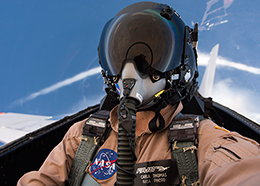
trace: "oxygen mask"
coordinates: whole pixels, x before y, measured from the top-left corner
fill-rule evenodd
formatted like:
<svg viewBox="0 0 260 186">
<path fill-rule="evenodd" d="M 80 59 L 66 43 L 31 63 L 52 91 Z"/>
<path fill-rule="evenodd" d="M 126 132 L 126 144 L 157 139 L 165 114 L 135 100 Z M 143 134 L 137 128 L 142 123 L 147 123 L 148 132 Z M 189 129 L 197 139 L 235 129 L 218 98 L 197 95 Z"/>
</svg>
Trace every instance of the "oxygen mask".
<svg viewBox="0 0 260 186">
<path fill-rule="evenodd" d="M 122 69 L 121 74 L 116 86 L 121 99 L 125 96 L 124 94 L 124 90 L 129 83 L 126 81 L 131 81 L 131 80 L 135 82 L 128 96 L 129 97 L 135 100 L 136 100 L 136 107 L 149 107 L 156 103 L 155 97 L 154 97 L 156 94 L 164 89 L 166 85 L 166 79 L 164 78 L 160 78 L 160 75 L 155 73 L 151 75 L 145 73 L 144 68 L 149 68 L 144 65 L 145 64 L 140 65 L 141 62 L 137 60 L 126 60 Z"/>
</svg>

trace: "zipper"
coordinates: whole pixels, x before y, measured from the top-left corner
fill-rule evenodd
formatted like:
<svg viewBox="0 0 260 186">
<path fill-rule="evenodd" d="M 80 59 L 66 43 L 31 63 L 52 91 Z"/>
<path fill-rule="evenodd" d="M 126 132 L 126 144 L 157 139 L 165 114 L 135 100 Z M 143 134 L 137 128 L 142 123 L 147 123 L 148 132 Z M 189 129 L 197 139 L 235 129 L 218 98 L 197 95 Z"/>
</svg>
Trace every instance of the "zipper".
<svg viewBox="0 0 260 186">
<path fill-rule="evenodd" d="M 235 156 L 236 158 L 240 159 L 242 158 L 235 153 L 229 149 L 225 147 L 222 147 L 220 144 L 218 147 L 214 147 L 214 150 L 220 149 L 221 148 L 227 151 L 231 154 Z"/>
</svg>

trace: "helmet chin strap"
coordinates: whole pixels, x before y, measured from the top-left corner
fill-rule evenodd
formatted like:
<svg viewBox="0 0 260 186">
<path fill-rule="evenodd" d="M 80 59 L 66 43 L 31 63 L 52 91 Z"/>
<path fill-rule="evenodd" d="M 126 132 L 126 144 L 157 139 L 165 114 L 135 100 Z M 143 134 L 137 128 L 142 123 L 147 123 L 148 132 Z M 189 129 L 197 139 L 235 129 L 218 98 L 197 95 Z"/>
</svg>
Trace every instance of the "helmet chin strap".
<svg viewBox="0 0 260 186">
<path fill-rule="evenodd" d="M 146 108 L 142 108 L 144 105 L 143 104 L 138 107 L 137 106 L 138 111 L 151 111 L 155 112 L 155 116 L 154 117 L 149 123 L 149 129 L 151 132 L 155 132 L 164 129 L 165 125 L 165 121 L 163 117 L 160 112 L 160 111 L 168 105 L 175 105 L 180 102 L 184 98 L 179 91 L 173 91 L 172 88 L 169 88 L 169 89 L 161 91 L 152 98 L 157 99 L 157 100 L 155 104 L 151 106 Z M 159 118 L 159 124 L 157 127 L 157 121 Z"/>
</svg>

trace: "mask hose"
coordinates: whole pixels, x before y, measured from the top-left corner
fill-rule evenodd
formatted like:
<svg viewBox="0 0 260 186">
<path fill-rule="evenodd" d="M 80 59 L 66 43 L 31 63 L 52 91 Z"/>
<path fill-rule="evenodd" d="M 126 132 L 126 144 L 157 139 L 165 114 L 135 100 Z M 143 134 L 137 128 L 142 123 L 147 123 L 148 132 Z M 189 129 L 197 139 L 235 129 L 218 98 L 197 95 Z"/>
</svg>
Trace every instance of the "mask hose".
<svg viewBox="0 0 260 186">
<path fill-rule="evenodd" d="M 117 169 L 117 180 L 115 185 L 119 186 L 123 185 L 127 185 L 131 186 L 134 185 L 134 180 L 135 176 L 134 171 L 134 167 L 136 159 L 135 152 L 135 133 L 136 111 L 136 106 L 137 102 L 135 99 L 128 97 L 135 83 L 135 79 L 124 79 L 123 82 L 124 92 L 124 96 L 119 105 L 117 112 L 119 121 L 118 132 L 118 138 L 117 159 L 116 163 Z"/>
</svg>

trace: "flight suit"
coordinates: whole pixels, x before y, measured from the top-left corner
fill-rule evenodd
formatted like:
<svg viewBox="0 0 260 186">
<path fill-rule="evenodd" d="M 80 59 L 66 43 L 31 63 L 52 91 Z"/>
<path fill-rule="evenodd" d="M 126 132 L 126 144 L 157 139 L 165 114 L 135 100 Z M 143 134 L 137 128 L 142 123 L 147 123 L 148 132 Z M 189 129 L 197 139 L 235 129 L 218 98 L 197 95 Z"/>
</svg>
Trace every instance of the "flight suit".
<svg viewBox="0 0 260 186">
<path fill-rule="evenodd" d="M 209 119 L 200 122 L 198 133 L 198 137 L 199 143 L 197 152 L 200 181 L 201 185 L 258 185 L 260 182 L 260 147 L 258 143 L 253 140 L 246 138 L 235 132 L 230 132 L 219 127 Z M 17 185 L 63 185 L 68 178 L 72 162 L 80 142 L 80 137 L 82 134 L 82 129 L 86 120 L 76 123 L 72 126 L 59 144 L 54 148 L 38 171 L 33 171 L 26 174 L 19 180 Z M 177 106 L 168 106 L 160 111 L 165 121 L 165 128 L 153 134 L 148 128 L 136 136 L 136 145 L 135 152 L 137 159 L 135 164 L 146 162 L 167 160 L 171 158 L 171 151 L 168 139 L 168 131 L 170 122 L 182 109 L 182 103 Z M 114 185 L 116 178 L 116 168 L 115 164 L 117 149 L 117 131 L 118 127 L 117 110 L 117 106 L 110 112 L 110 121 L 112 129 L 107 139 L 98 151 L 94 159 L 88 168 L 88 174 L 93 178 L 101 185 L 107 186 Z M 137 116 L 139 122 L 152 120 L 154 114 L 150 111 L 137 112 Z M 147 122 L 142 125 L 147 127 Z"/>
</svg>

